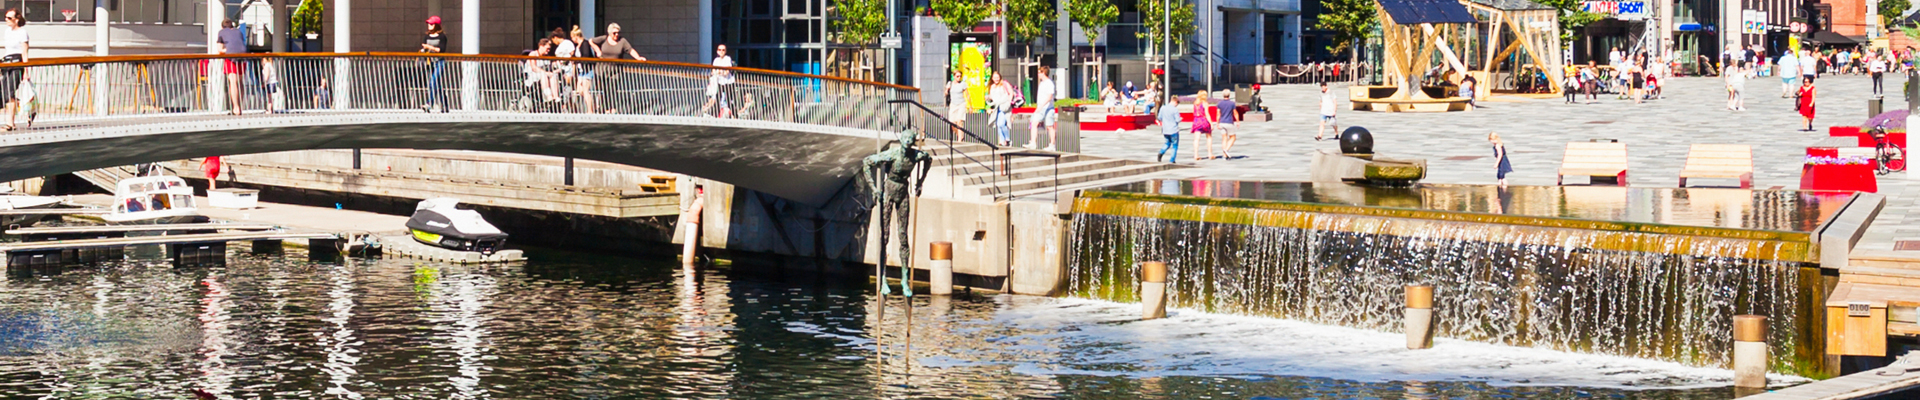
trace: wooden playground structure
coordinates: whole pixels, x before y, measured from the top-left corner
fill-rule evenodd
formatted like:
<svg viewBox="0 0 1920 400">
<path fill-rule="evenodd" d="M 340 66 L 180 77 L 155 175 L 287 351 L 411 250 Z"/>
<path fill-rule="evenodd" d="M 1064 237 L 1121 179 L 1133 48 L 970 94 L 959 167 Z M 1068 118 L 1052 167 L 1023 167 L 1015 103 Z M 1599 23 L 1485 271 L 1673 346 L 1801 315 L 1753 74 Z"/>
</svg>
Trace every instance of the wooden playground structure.
<svg viewBox="0 0 1920 400">
<path fill-rule="evenodd" d="M 1482 98 L 1495 89 L 1529 88 L 1540 93 L 1559 93 L 1560 61 L 1558 19 L 1555 9 L 1525 0 L 1375 0 L 1382 29 L 1382 84 L 1377 86 L 1356 85 L 1349 88 L 1349 96 L 1355 110 L 1390 112 L 1439 112 L 1468 110 L 1470 98 Z M 1467 76 L 1473 76 L 1477 84 L 1472 93 L 1459 93 L 1459 83 Z M 1456 49 L 1472 51 L 1484 56 L 1484 61 L 1465 58 Z M 1468 66 L 1468 60 L 1481 61 L 1479 70 Z"/>
</svg>

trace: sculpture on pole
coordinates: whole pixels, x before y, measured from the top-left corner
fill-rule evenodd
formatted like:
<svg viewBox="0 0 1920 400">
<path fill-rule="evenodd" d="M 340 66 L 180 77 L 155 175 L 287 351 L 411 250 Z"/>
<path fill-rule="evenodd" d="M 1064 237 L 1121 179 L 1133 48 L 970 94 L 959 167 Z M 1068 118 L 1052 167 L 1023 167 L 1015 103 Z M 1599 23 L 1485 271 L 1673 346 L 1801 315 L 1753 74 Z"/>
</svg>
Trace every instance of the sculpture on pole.
<svg viewBox="0 0 1920 400">
<path fill-rule="evenodd" d="M 894 232 L 899 232 L 900 259 L 903 273 L 903 292 L 908 296 L 912 295 L 910 284 L 905 283 L 911 279 L 911 204 L 909 200 L 920 195 L 926 174 L 931 166 L 932 157 L 927 152 L 917 149 L 918 133 L 910 128 L 901 131 L 898 136 L 899 145 L 863 158 L 864 172 L 872 186 L 873 206 L 878 208 L 880 239 L 877 272 L 885 267 L 887 245 Z M 877 274 L 881 295 L 890 294 L 883 274 Z M 894 229 L 889 231 L 890 220 Z"/>
</svg>

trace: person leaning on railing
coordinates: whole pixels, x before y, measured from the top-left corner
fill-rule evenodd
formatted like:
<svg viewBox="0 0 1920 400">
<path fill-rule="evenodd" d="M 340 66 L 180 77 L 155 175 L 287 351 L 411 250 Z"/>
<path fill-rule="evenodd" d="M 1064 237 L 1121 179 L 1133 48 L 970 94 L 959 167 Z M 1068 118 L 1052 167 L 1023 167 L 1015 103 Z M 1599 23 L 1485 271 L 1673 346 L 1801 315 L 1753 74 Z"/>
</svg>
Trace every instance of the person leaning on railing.
<svg viewBox="0 0 1920 400">
<path fill-rule="evenodd" d="M 607 26 L 607 34 L 590 39 L 588 43 L 596 49 L 595 54 L 604 59 L 624 59 L 642 61 L 646 62 L 647 58 L 640 56 L 630 43 L 622 36 L 622 30 L 620 24 L 612 23 Z M 618 105 L 626 103 L 620 100 L 625 96 L 620 96 L 616 93 L 618 80 L 621 76 L 622 70 L 621 66 L 615 63 L 602 63 L 595 67 L 597 76 L 595 80 L 596 89 L 610 105 L 603 112 L 613 113 Z"/>
<path fill-rule="evenodd" d="M 6 30 L 4 36 L 5 55 L 0 57 L 0 63 L 26 63 L 30 38 L 24 26 L 26 22 L 19 8 L 7 8 L 5 14 Z M 22 100 L 15 94 L 24 80 L 24 68 L 15 67 L 0 69 L 0 96 L 6 96 L 8 121 L 4 128 L 5 132 L 15 130 L 15 119 Z M 28 126 L 31 127 L 32 117 L 28 117 Z"/>
</svg>

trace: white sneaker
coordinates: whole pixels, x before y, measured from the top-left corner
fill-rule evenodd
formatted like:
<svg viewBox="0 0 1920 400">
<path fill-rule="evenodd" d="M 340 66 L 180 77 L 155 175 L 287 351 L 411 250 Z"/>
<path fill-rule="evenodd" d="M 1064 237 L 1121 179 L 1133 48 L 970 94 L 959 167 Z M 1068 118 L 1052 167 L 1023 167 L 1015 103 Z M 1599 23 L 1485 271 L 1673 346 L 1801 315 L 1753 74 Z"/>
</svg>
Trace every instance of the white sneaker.
<svg viewBox="0 0 1920 400">
<path fill-rule="evenodd" d="M 1038 145 L 1035 143 L 1030 142 L 1030 143 L 1023 145 L 1022 147 L 1029 149 L 1035 149 Z"/>
<path fill-rule="evenodd" d="M 1046 147 L 1042 150 L 1051 152 L 1056 151 L 1056 147 L 1051 145 Z"/>
</svg>

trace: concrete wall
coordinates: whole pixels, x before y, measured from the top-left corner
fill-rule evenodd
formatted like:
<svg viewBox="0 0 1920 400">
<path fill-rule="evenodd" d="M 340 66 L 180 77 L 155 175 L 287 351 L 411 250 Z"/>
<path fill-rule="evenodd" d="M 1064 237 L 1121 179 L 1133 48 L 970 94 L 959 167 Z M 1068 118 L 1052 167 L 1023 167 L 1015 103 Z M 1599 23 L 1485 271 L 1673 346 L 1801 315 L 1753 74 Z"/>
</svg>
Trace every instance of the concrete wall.
<svg viewBox="0 0 1920 400">
<path fill-rule="evenodd" d="M 1223 12 L 1224 16 L 1223 33 L 1224 46 L 1218 52 L 1226 56 L 1231 62 L 1239 64 L 1264 64 L 1264 46 L 1265 42 L 1264 15 L 1260 13 L 1246 12 Z"/>
</svg>

